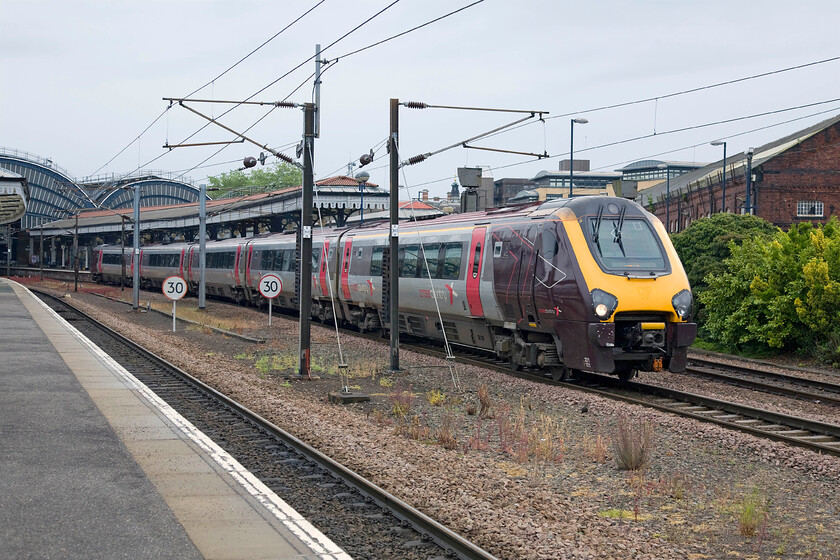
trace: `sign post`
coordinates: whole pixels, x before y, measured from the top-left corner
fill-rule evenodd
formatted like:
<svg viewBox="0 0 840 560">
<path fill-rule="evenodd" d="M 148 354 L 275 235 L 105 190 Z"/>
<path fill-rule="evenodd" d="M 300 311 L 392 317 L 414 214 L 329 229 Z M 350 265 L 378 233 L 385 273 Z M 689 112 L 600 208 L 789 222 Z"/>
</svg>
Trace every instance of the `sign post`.
<svg viewBox="0 0 840 560">
<path fill-rule="evenodd" d="M 260 278 L 259 285 L 259 291 L 269 302 L 269 327 L 272 323 L 272 305 L 273 299 L 279 295 L 282 289 L 282 283 L 280 278 L 274 274 L 265 274 Z"/>
<path fill-rule="evenodd" d="M 178 276 L 169 276 L 162 284 L 162 293 L 173 302 L 172 315 L 172 331 L 176 332 L 176 305 L 177 301 L 186 295 L 187 289 L 187 285 L 184 279 Z"/>
</svg>

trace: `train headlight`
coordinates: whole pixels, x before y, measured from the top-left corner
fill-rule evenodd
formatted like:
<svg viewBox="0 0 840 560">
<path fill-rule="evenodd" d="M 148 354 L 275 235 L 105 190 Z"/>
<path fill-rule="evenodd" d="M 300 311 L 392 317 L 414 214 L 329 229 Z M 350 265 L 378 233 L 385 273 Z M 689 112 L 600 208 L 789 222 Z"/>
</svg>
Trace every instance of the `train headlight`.
<svg viewBox="0 0 840 560">
<path fill-rule="evenodd" d="M 682 290 L 672 298 L 672 305 L 677 315 L 684 321 L 688 320 L 691 316 L 693 303 L 693 298 L 691 292 L 688 290 Z"/>
<path fill-rule="evenodd" d="M 618 301 L 616 297 L 600 289 L 593 289 L 590 293 L 594 312 L 599 319 L 604 320 L 608 319 L 613 313 L 617 307 Z"/>
</svg>

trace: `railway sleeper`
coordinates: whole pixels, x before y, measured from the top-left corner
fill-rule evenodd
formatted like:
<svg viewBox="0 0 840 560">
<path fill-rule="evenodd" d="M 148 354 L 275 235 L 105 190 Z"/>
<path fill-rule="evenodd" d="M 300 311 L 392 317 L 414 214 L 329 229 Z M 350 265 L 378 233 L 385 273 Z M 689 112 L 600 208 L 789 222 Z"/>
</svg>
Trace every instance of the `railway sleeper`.
<svg viewBox="0 0 840 560">
<path fill-rule="evenodd" d="M 812 432 L 807 431 L 803 430 L 784 430 L 780 431 L 775 431 L 772 433 L 779 435 L 800 439 L 800 438 L 812 435 Z"/>
<path fill-rule="evenodd" d="M 815 443 L 825 443 L 829 445 L 840 445 L 840 441 L 837 441 L 834 437 L 827 435 L 811 435 L 809 436 L 804 436 L 797 439 L 801 439 L 799 440 Z"/>
</svg>

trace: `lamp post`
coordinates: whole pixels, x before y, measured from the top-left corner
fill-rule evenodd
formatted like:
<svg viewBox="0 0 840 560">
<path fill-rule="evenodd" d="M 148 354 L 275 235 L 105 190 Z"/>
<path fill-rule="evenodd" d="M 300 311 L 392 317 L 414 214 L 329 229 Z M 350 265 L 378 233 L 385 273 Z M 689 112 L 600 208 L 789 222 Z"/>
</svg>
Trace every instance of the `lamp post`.
<svg viewBox="0 0 840 560">
<path fill-rule="evenodd" d="M 574 124 L 586 124 L 590 121 L 584 118 L 573 118 L 570 122 L 571 131 L 570 146 L 570 163 L 569 186 L 569 198 L 572 198 L 573 194 L 573 181 L 574 159 L 573 145 L 574 133 Z"/>
<path fill-rule="evenodd" d="M 753 211 L 752 206 L 752 160 L 754 152 L 754 148 L 750 147 L 745 153 L 747 160 L 746 190 L 746 214 L 752 215 Z"/>
<path fill-rule="evenodd" d="M 364 185 L 370 177 L 370 174 L 366 171 L 361 171 L 354 176 L 359 185 L 360 201 L 360 221 L 359 219 L 360 226 L 363 222 L 363 213 L 364 207 L 363 203 Z"/>
<path fill-rule="evenodd" d="M 711 145 L 716 146 L 723 145 L 723 158 L 722 165 L 723 169 L 722 188 L 722 204 L 721 211 L 725 213 L 726 211 L 725 199 L 726 189 L 726 149 L 727 143 L 724 141 L 718 140 L 711 142 Z"/>
</svg>

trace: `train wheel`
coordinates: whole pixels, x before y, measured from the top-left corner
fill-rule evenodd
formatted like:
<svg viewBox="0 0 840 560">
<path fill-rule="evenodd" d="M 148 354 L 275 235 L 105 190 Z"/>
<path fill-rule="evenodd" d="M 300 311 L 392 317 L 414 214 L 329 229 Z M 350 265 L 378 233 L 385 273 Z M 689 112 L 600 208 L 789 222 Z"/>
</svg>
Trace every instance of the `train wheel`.
<svg viewBox="0 0 840 560">
<path fill-rule="evenodd" d="M 522 364 L 518 354 L 516 352 L 512 352 L 509 359 L 510 364 L 510 368 L 514 371 L 521 371 L 523 368 L 523 364 Z"/>
<path fill-rule="evenodd" d="M 623 382 L 629 381 L 635 377 L 638 373 L 638 369 L 633 368 L 624 366 L 626 367 L 616 368 L 615 372 L 618 376 L 619 380 Z"/>
<path fill-rule="evenodd" d="M 552 379 L 559 382 L 566 381 L 570 378 L 570 374 L 571 372 L 569 368 L 565 366 L 554 366 L 549 369 Z"/>
</svg>

